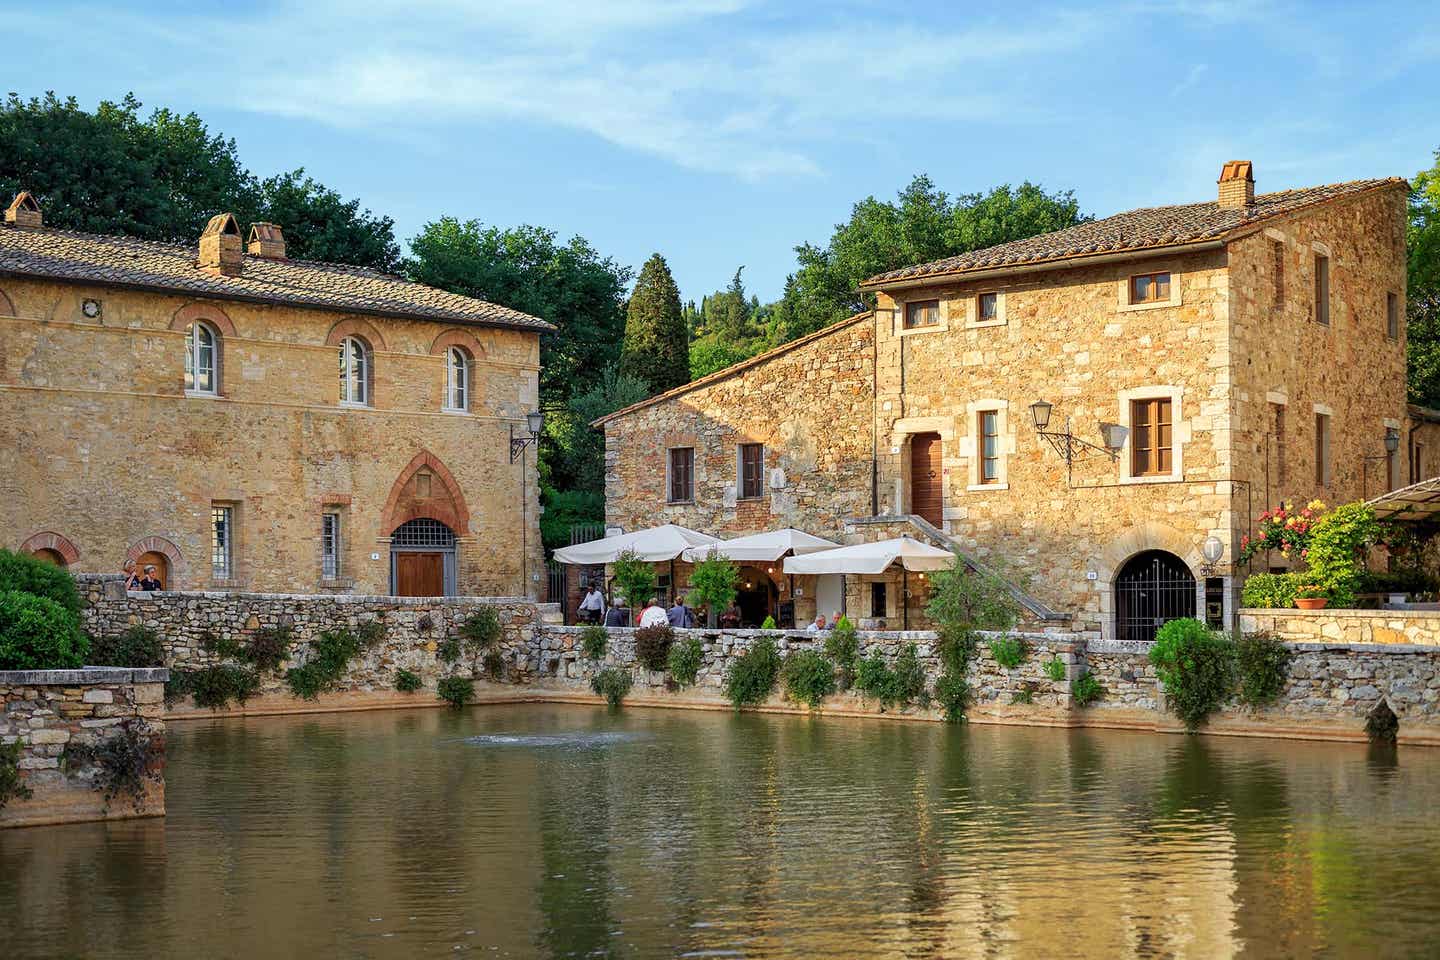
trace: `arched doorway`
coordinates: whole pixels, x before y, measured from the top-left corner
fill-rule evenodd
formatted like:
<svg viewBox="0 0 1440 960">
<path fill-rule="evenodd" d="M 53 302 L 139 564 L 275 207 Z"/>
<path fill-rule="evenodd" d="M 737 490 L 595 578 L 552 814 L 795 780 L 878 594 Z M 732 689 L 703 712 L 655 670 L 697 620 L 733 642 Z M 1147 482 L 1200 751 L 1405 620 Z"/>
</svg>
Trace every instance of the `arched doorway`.
<svg viewBox="0 0 1440 960">
<path fill-rule="evenodd" d="M 1135 555 L 1123 565 L 1115 579 L 1116 638 L 1123 641 L 1153 641 L 1160 626 L 1169 620 L 1196 615 L 1197 585 L 1193 574 L 1179 557 L 1166 551 L 1150 550 Z"/>
<path fill-rule="evenodd" d="M 419 517 L 402 524 L 391 533 L 391 594 L 399 596 L 452 596 L 456 594 L 456 536 L 449 526 L 433 518 Z"/>
<path fill-rule="evenodd" d="M 32 551 L 31 555 L 36 558 L 52 565 L 63 568 L 67 566 L 65 559 L 58 551 L 50 548 L 42 548 Z"/>
<path fill-rule="evenodd" d="M 761 569 L 751 566 L 742 566 L 738 572 L 736 604 L 741 614 L 740 623 L 742 627 L 758 627 L 768 616 L 777 614 L 777 606 L 778 592 L 771 578 Z"/>
</svg>

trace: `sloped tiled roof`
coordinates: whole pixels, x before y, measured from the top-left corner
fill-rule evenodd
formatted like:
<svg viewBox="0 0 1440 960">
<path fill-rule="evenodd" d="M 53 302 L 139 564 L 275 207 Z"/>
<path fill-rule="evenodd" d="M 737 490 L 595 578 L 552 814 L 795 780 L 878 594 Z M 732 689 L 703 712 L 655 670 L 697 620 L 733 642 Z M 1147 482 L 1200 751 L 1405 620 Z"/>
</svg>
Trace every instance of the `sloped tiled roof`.
<svg viewBox="0 0 1440 960">
<path fill-rule="evenodd" d="M 863 282 L 863 287 L 881 287 L 894 282 L 963 274 L 972 271 L 1046 263 L 1096 255 L 1133 252 L 1140 253 L 1146 249 L 1221 240 L 1261 222 L 1317 204 L 1379 188 L 1409 185 L 1402 178 L 1381 178 L 1276 192 L 1256 196 L 1253 206 L 1222 210 L 1215 201 L 1138 209 L 1056 231 L 969 252 L 952 257 L 882 273 Z"/>
<path fill-rule="evenodd" d="M 281 260 L 245 255 L 241 276 L 216 276 L 197 267 L 197 248 L 184 245 L 54 229 L 19 229 L 9 225 L 0 228 L 0 274 L 123 287 L 222 299 L 335 310 L 381 316 L 544 331 L 555 329 L 548 322 L 506 307 L 444 291 L 362 267 L 306 260 Z"/>
</svg>

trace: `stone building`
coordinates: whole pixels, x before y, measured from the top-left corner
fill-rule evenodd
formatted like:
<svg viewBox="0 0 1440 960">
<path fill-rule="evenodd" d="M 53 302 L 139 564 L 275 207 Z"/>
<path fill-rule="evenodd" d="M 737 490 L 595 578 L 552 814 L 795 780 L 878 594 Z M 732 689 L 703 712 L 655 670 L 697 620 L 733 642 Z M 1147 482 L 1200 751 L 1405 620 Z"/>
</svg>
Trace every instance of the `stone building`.
<svg viewBox="0 0 1440 960">
<path fill-rule="evenodd" d="M 1231 562 L 1258 514 L 1279 500 L 1343 502 L 1405 483 L 1411 446 L 1387 452 L 1386 435 L 1405 428 L 1405 181 L 1394 177 L 1255 195 L 1252 165 L 1243 161 L 1224 165 L 1216 200 L 1136 210 L 1035 237 L 883 274 L 863 283 L 877 307 L 797 342 L 601 419 L 607 438 L 607 521 L 628 528 L 666 520 L 722 536 L 792 525 L 817 535 L 854 540 L 908 533 L 1005 569 L 1023 592 L 1032 615 L 1106 637 L 1146 639 L 1165 617 L 1197 614 L 1230 621 L 1236 596 Z M 892 577 L 846 580 L 846 611 L 899 625 L 908 593 L 911 624 L 925 601 L 923 582 Z M 1203 547 L 1211 537 L 1221 556 L 1208 562 Z M 796 597 L 801 618 L 816 607 Z"/>
<path fill-rule="evenodd" d="M 165 588 L 297 592 L 520 595 L 534 592 L 541 557 L 533 448 L 512 459 L 510 437 L 529 435 L 525 416 L 538 407 L 539 336 L 552 326 L 526 314 L 358 267 L 288 259 L 280 226 L 253 223 L 245 248 L 234 216 L 213 217 L 196 245 L 176 245 L 45 228 L 36 199 L 23 192 L 6 212 L 0 246 L 0 545 L 30 551 L 83 572 L 117 572 L 127 560 L 154 566 Z"/>
</svg>

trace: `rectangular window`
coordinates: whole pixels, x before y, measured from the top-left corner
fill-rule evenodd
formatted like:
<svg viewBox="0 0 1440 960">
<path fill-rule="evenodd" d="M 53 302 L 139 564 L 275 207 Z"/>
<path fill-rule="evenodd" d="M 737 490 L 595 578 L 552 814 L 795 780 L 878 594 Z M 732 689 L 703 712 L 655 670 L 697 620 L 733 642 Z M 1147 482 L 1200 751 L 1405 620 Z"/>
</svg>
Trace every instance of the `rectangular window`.
<svg viewBox="0 0 1440 960">
<path fill-rule="evenodd" d="M 1169 272 L 1156 273 L 1132 276 L 1130 280 L 1130 303 L 1135 304 L 1166 302 L 1170 301 L 1171 277 Z"/>
<path fill-rule="evenodd" d="M 939 314 L 939 300 L 930 300 L 910 302 L 905 305 L 905 316 L 904 325 L 906 329 L 918 328 L 937 325 L 940 319 Z"/>
<path fill-rule="evenodd" d="M 1399 323 L 1399 303 L 1397 294 L 1393 292 L 1386 292 L 1386 328 L 1387 336 L 1391 339 L 1398 339 Z"/>
<path fill-rule="evenodd" d="M 1132 476 L 1168 476 L 1172 471 L 1172 402 L 1169 397 L 1132 401 Z"/>
<path fill-rule="evenodd" d="M 1273 240 L 1272 245 L 1273 297 L 1273 306 L 1278 309 L 1284 305 L 1284 281 L 1285 245 L 1283 241 Z"/>
<path fill-rule="evenodd" d="M 1284 484 L 1286 477 L 1286 464 L 1288 459 L 1286 454 L 1285 413 L 1285 404 L 1272 404 L 1273 412 L 1273 426 L 1272 431 L 1275 449 L 1277 482 Z"/>
<path fill-rule="evenodd" d="M 689 502 L 694 500 L 693 468 L 694 464 L 694 448 L 671 448 L 669 452 L 667 501 L 672 502 Z"/>
<path fill-rule="evenodd" d="M 883 618 L 887 616 L 887 584 L 883 582 L 873 582 L 871 586 L 871 592 L 870 617 L 875 618 Z"/>
<path fill-rule="evenodd" d="M 979 443 L 980 463 L 979 482 L 983 484 L 999 482 L 999 435 L 997 411 L 981 411 L 978 416 L 977 430 Z"/>
<path fill-rule="evenodd" d="M 1330 416 L 1318 412 L 1315 416 L 1315 483 L 1320 486 L 1327 486 L 1330 481 L 1330 449 L 1331 445 L 1330 428 Z"/>
<path fill-rule="evenodd" d="M 764 491 L 764 448 L 762 444 L 750 443 L 740 445 L 738 454 L 739 488 L 739 496 L 743 499 L 762 498 Z"/>
<path fill-rule="evenodd" d="M 1314 279 L 1315 287 L 1314 295 L 1315 299 L 1315 318 L 1318 323 L 1325 325 L 1330 325 L 1330 312 L 1329 293 L 1330 289 L 1329 266 L 1329 260 L 1327 256 L 1316 254 L 1315 259 L 1315 275 Z"/>
<path fill-rule="evenodd" d="M 977 322 L 994 322 L 998 317 L 998 294 L 993 292 L 979 294 L 977 300 Z"/>
<path fill-rule="evenodd" d="M 340 572 L 340 514 L 327 511 L 322 517 L 322 575 L 324 579 L 331 580 L 338 579 Z"/>
<path fill-rule="evenodd" d="M 233 572 L 233 507 L 214 505 L 212 509 L 212 578 L 218 580 L 231 580 Z"/>
</svg>

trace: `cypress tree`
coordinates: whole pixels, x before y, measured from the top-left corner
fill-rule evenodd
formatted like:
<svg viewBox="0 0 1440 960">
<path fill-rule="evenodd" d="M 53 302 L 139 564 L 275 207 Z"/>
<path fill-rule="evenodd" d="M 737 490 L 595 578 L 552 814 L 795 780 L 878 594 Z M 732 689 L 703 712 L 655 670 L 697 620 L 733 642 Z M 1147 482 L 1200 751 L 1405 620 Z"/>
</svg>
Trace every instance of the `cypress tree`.
<svg viewBox="0 0 1440 960">
<path fill-rule="evenodd" d="M 643 266 L 628 306 L 620 371 L 646 383 L 654 394 L 689 382 L 688 334 L 677 287 L 664 258 L 656 252 Z"/>
</svg>

